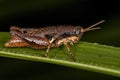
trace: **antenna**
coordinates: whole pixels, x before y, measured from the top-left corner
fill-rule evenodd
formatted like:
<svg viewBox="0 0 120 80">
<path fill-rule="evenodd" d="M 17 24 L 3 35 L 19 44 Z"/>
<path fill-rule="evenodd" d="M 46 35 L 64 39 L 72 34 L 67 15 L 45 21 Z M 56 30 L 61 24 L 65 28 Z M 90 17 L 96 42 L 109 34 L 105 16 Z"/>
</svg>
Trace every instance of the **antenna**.
<svg viewBox="0 0 120 80">
<path fill-rule="evenodd" d="M 83 32 L 92 31 L 90 30 L 102 29 L 99 27 L 95 27 L 95 26 L 100 24 L 106 21 L 104 20 L 102 20 L 94 24 L 87 28 L 83 29 Z M 96 28 L 93 28 L 94 27 Z"/>
</svg>

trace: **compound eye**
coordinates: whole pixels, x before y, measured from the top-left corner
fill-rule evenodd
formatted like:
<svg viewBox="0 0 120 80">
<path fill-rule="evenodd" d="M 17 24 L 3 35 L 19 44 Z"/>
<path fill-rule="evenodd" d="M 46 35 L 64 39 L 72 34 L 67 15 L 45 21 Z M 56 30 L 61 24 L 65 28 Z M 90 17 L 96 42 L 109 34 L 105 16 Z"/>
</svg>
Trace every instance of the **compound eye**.
<svg viewBox="0 0 120 80">
<path fill-rule="evenodd" d="M 79 31 L 78 30 L 73 33 L 75 34 L 79 34 Z"/>
<path fill-rule="evenodd" d="M 76 34 L 80 34 L 81 30 L 81 28 L 78 28 L 74 30 L 73 33 Z"/>
</svg>

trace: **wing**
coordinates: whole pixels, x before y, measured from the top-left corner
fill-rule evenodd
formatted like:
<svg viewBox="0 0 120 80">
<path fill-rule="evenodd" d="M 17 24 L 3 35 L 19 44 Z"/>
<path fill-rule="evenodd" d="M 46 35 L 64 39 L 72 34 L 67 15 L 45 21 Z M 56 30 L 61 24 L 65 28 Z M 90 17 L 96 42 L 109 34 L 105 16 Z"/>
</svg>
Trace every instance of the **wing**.
<svg viewBox="0 0 120 80">
<path fill-rule="evenodd" d="M 49 43 L 47 39 L 43 37 L 39 36 L 32 35 L 28 34 L 24 34 L 26 33 L 21 31 L 24 31 L 20 29 L 23 29 L 21 28 L 12 27 L 10 32 L 12 36 L 16 36 L 20 39 L 18 40 L 21 40 L 22 43 L 23 41 L 29 44 L 30 47 L 38 49 L 45 48 L 49 45 Z M 14 40 L 13 38 L 12 41 Z M 16 47 L 17 47 L 17 46 L 16 45 Z"/>
</svg>

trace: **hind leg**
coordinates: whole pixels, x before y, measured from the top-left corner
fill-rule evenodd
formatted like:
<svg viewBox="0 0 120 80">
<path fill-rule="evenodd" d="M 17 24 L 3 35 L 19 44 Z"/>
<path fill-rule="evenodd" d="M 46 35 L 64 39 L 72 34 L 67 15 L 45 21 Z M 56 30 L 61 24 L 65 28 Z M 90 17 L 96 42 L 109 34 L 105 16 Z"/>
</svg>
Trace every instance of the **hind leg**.
<svg viewBox="0 0 120 80">
<path fill-rule="evenodd" d="M 24 47 L 29 46 L 29 44 L 20 38 L 14 35 L 15 36 L 12 36 L 10 40 L 3 45 L 6 47 Z"/>
</svg>

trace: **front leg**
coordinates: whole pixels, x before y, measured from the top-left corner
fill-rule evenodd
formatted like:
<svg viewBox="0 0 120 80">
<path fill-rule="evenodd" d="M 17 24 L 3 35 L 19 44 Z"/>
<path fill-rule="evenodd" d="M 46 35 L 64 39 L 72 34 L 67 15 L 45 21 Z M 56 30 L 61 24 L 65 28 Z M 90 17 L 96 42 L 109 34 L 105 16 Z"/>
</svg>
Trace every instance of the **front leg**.
<svg viewBox="0 0 120 80">
<path fill-rule="evenodd" d="M 75 63 L 76 61 L 76 60 L 72 52 L 71 51 L 67 42 L 64 42 L 64 46 L 66 47 L 69 54 L 71 58 Z"/>
</svg>

